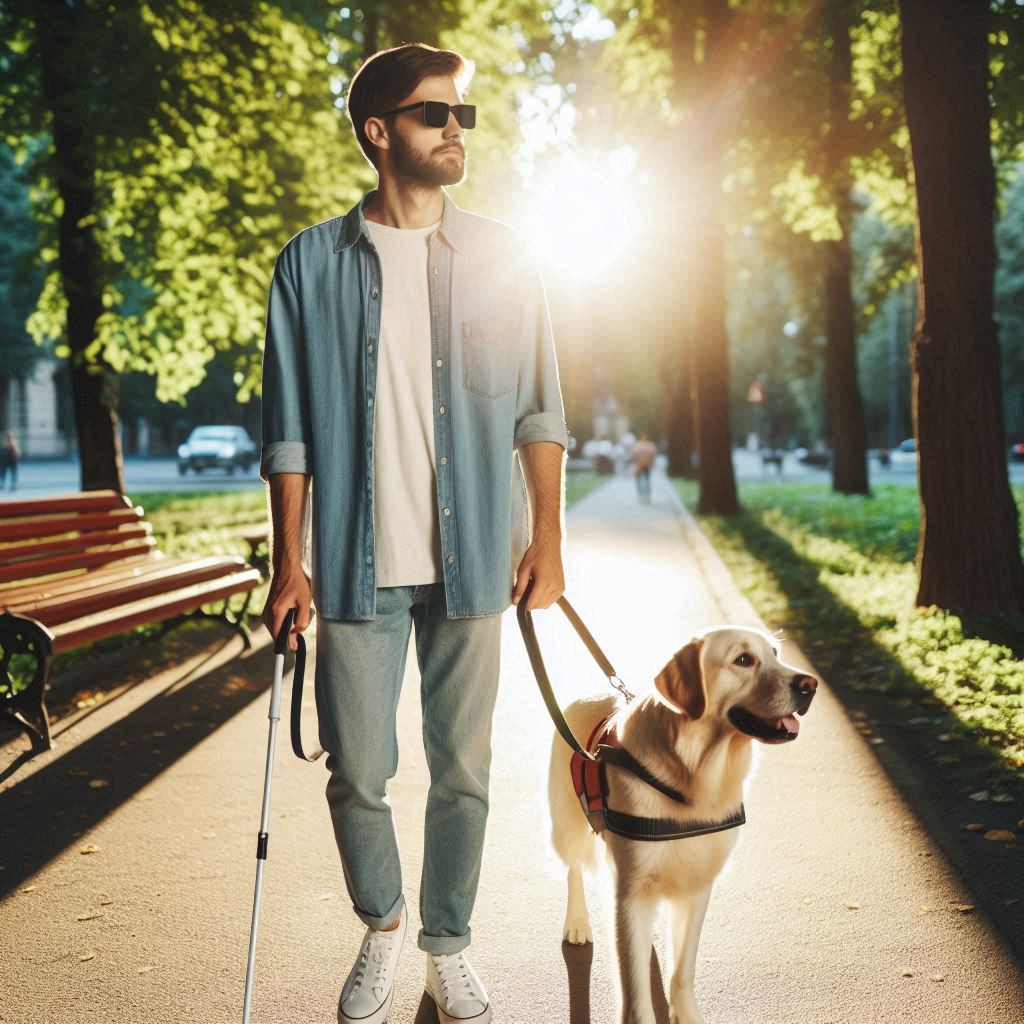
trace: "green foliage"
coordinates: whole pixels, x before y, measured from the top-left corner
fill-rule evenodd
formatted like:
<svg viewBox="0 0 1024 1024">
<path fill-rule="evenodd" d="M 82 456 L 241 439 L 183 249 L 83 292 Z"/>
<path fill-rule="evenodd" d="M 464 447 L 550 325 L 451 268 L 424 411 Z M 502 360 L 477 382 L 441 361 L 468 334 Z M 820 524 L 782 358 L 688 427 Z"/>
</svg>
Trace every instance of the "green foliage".
<svg viewBox="0 0 1024 1024">
<path fill-rule="evenodd" d="M 0 145 L 0 221 L 5 225 L 0 237 L 0 384 L 29 376 L 36 363 L 44 354 L 25 331 L 24 322 L 35 305 L 43 281 L 35 262 L 38 240 L 29 213 L 28 188 L 8 149 Z"/>
</svg>

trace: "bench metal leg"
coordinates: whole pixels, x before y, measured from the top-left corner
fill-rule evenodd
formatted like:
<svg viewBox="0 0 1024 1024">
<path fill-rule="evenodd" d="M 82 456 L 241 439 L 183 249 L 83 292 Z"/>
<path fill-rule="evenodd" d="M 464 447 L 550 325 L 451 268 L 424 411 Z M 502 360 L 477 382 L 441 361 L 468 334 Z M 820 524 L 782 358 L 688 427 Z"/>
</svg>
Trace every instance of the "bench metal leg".
<svg viewBox="0 0 1024 1024">
<path fill-rule="evenodd" d="M 45 693 L 52 656 L 52 633 L 35 619 L 6 612 L 0 615 L 0 720 L 9 721 L 28 733 L 32 744 L 32 755 L 53 747 L 45 701 Z"/>
<path fill-rule="evenodd" d="M 233 613 L 229 607 L 230 598 L 225 599 L 220 612 L 208 612 L 198 609 L 191 612 L 183 613 L 165 620 L 158 635 L 161 636 L 183 622 L 193 618 L 205 618 L 226 623 L 241 635 L 245 649 L 252 649 L 252 643 L 251 634 L 245 622 L 245 617 L 252 590 L 246 592 L 246 599 L 242 609 L 237 613 Z"/>
</svg>

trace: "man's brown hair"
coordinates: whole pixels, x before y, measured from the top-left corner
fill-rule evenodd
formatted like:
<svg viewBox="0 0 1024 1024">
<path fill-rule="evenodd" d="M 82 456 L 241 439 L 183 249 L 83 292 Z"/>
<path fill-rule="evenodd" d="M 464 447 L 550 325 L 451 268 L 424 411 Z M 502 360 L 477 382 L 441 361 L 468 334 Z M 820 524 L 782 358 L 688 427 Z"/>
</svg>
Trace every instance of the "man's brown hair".
<svg viewBox="0 0 1024 1024">
<path fill-rule="evenodd" d="M 362 63 L 351 80 L 347 94 L 346 111 L 361 149 L 371 164 L 376 167 L 377 147 L 367 139 L 364 129 L 366 120 L 398 106 L 426 77 L 440 75 L 458 78 L 466 68 L 465 59 L 455 51 L 443 50 L 421 43 L 411 43 L 379 51 L 373 54 Z"/>
</svg>

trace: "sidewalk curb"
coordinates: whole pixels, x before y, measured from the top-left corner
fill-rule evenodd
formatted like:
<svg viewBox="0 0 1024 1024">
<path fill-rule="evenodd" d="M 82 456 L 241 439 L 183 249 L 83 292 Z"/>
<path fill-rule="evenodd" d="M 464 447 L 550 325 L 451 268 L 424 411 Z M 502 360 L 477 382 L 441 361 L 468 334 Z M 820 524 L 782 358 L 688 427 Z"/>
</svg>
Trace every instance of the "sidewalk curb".
<svg viewBox="0 0 1024 1024">
<path fill-rule="evenodd" d="M 719 554 L 682 501 L 671 478 L 666 473 L 664 477 L 669 497 L 669 503 L 678 518 L 680 530 L 686 543 L 692 551 L 709 590 L 722 615 L 723 623 L 752 626 L 774 633 L 741 590 Z M 786 657 L 789 662 L 802 668 L 827 685 L 827 681 L 791 637 L 782 635 L 787 647 Z"/>
</svg>

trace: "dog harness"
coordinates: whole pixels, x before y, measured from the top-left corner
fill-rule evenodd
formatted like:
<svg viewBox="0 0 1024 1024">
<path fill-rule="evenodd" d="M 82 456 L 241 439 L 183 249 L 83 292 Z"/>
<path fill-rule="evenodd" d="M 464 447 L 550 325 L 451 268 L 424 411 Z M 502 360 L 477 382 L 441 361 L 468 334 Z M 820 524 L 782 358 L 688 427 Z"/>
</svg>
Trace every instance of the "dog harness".
<svg viewBox="0 0 1024 1024">
<path fill-rule="evenodd" d="M 628 771 L 675 802 L 685 805 L 689 803 L 685 796 L 656 777 L 635 757 L 619 743 L 611 716 L 597 725 L 585 748 L 580 744 L 565 719 L 550 683 L 536 637 L 531 614 L 525 608 L 534 584 L 531 578 L 518 603 L 517 617 L 531 663 L 540 691 L 556 729 L 573 751 L 570 767 L 575 791 L 580 799 L 582 809 L 595 833 L 600 835 L 604 828 L 630 839 L 649 841 L 686 838 L 720 831 L 744 824 L 746 819 L 742 801 L 738 812 L 721 821 L 695 820 L 685 823 L 669 819 L 653 819 L 624 814 L 609 807 L 605 765 L 610 764 Z M 613 687 L 619 691 L 627 704 L 634 699 L 614 670 L 610 662 L 578 615 L 563 595 L 557 602 Z"/>
<path fill-rule="evenodd" d="M 605 766 L 609 764 L 627 770 L 672 800 L 685 805 L 690 803 L 684 795 L 656 777 L 619 742 L 613 714 L 596 725 L 585 748 L 590 757 L 585 757 L 581 751 L 574 751 L 570 761 L 570 771 L 574 788 L 592 830 L 599 836 L 606 829 L 624 837 L 644 841 L 652 841 L 684 838 L 708 834 L 745 824 L 745 812 L 742 803 L 738 812 L 720 821 L 696 820 L 685 823 L 670 819 L 645 818 L 616 811 L 608 806 L 608 792 Z"/>
</svg>

